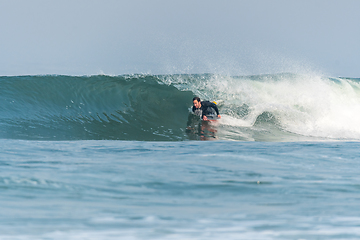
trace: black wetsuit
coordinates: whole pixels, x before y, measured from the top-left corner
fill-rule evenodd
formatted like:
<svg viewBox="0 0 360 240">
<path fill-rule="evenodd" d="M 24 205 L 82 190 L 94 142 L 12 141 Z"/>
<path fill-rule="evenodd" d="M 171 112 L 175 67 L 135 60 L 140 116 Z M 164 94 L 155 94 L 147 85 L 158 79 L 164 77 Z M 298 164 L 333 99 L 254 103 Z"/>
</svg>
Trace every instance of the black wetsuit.
<svg viewBox="0 0 360 240">
<path fill-rule="evenodd" d="M 204 115 L 209 116 L 214 116 L 215 114 L 216 118 L 219 114 L 219 111 L 216 105 L 216 104 L 213 103 L 208 101 L 201 101 L 201 107 L 197 109 L 194 105 L 192 111 L 196 114 L 200 116 L 201 116 L 202 119 Z M 201 112 L 198 111 L 200 110 Z"/>
</svg>

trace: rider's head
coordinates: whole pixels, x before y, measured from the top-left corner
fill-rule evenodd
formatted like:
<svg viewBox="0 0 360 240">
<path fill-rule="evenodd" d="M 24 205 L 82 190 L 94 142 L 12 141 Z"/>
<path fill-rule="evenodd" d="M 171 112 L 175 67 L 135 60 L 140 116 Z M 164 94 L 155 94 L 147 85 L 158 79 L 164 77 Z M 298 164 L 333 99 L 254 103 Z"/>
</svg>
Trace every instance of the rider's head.
<svg viewBox="0 0 360 240">
<path fill-rule="evenodd" d="M 194 97 L 193 100 L 193 106 L 196 108 L 200 108 L 201 106 L 201 101 L 199 97 Z"/>
</svg>

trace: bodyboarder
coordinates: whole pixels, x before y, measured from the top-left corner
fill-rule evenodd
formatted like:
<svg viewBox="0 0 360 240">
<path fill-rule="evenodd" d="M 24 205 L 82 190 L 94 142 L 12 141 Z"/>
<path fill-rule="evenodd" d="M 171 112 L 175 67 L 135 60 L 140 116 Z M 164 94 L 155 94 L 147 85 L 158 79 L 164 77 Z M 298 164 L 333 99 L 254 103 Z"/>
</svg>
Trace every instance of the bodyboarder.
<svg viewBox="0 0 360 240">
<path fill-rule="evenodd" d="M 193 106 L 192 110 L 195 114 L 200 116 L 203 120 L 210 120 L 211 116 L 217 116 L 217 118 L 221 118 L 219 111 L 215 103 L 208 101 L 201 101 L 199 97 L 194 97 L 193 100 Z"/>
</svg>

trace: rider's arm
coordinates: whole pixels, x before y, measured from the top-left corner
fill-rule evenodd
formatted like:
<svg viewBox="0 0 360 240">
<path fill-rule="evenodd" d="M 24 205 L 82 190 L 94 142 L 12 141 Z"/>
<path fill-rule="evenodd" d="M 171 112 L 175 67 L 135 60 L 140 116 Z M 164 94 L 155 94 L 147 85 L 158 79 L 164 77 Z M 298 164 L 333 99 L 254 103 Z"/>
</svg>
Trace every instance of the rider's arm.
<svg viewBox="0 0 360 240">
<path fill-rule="evenodd" d="M 216 104 L 214 103 L 212 103 L 212 106 L 215 110 L 219 118 L 219 115 L 220 117 L 219 111 Z"/>
</svg>

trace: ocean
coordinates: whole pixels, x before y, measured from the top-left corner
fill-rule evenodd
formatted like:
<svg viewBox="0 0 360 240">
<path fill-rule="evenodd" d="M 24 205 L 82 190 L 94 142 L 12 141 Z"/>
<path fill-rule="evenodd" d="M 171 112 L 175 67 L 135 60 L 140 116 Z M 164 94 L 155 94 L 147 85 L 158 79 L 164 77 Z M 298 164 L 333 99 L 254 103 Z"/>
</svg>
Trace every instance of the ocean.
<svg viewBox="0 0 360 240">
<path fill-rule="evenodd" d="M 213 74 L 152 75 L 140 74 L 113 76 L 103 75 L 81 76 L 50 75 L 32 76 L 0 76 L 0 239 L 68 239 L 72 240 L 85 239 L 207 239 L 360 239 L 360 178 L 359 174 L 360 120 L 360 79 L 282 73 L 247 76 L 228 76 Z M 222 118 L 217 122 L 203 122 L 190 112 L 194 95 L 217 103 Z"/>
</svg>

